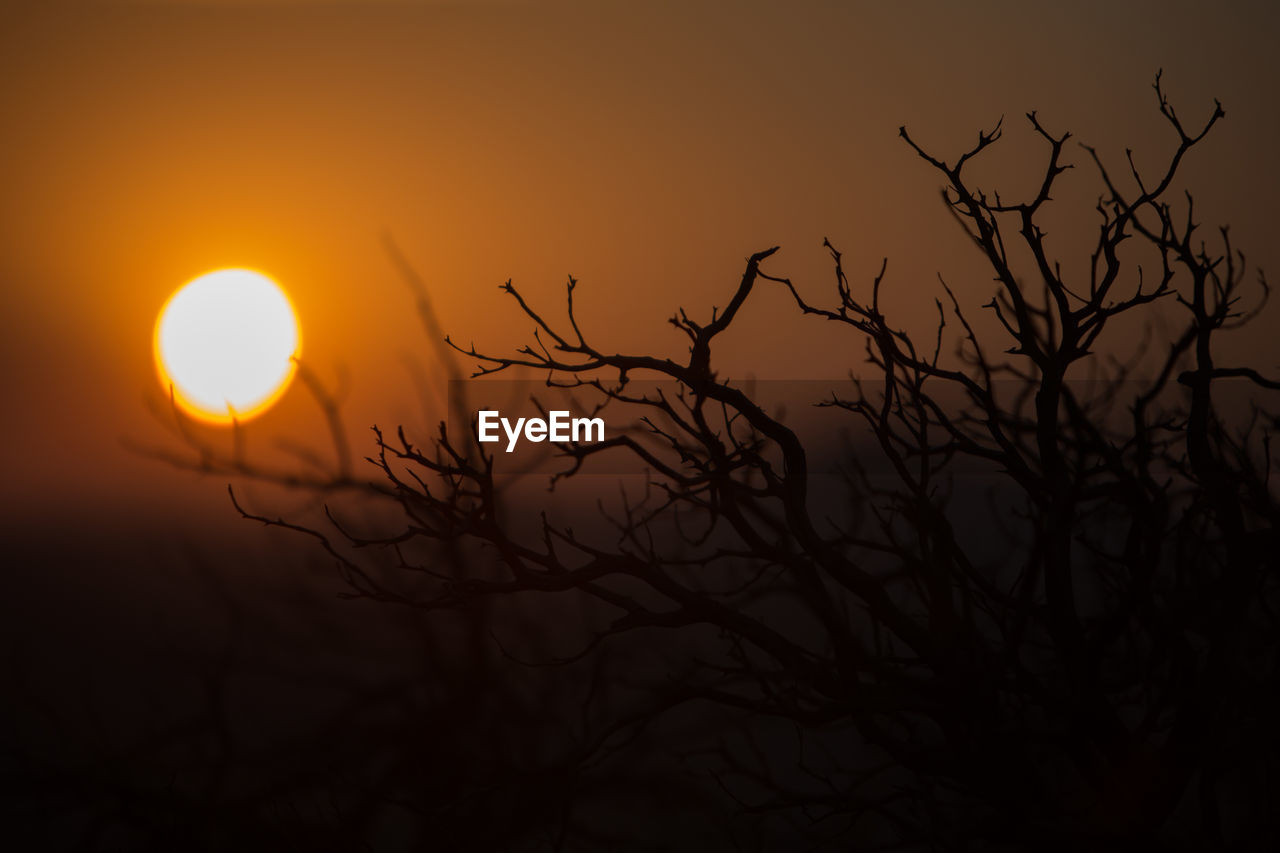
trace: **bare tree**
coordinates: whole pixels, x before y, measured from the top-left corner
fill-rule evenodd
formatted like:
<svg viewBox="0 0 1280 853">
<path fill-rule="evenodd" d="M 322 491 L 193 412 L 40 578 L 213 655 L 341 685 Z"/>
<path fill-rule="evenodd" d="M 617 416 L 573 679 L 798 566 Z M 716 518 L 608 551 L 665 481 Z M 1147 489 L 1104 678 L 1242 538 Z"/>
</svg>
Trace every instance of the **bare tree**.
<svg viewBox="0 0 1280 853">
<path fill-rule="evenodd" d="M 1001 139 L 999 124 L 956 158 L 939 158 L 902 128 L 901 137 L 942 180 L 944 200 L 994 275 L 997 291 L 987 304 L 1005 339 L 983 341 L 953 288 L 941 283 L 936 336 L 918 343 L 880 309 L 887 264 L 860 296 L 833 245 L 834 302 L 816 301 L 788 278 L 767 271 L 777 248 L 751 254 L 728 304 L 701 322 L 681 310 L 669 321 L 689 342 L 684 358 L 616 352 L 577 322 L 577 281 L 568 279 L 565 319 L 552 321 L 510 282 L 503 286 L 535 326 L 534 339 L 509 356 L 456 347 L 480 376 L 528 369 L 636 418 L 641 427 L 596 443 L 564 443 L 556 487 L 616 454 L 642 461 L 646 485 L 571 521 L 506 505 L 492 455 L 444 425 L 430 442 L 376 431 L 374 498 L 392 503 L 401 522 L 361 529 L 331 512 L 326 527 L 238 508 L 248 518 L 305 532 L 327 549 L 354 596 L 430 611 L 475 613 L 475 640 L 509 660 L 558 665 L 580 690 L 557 689 L 556 713 L 580 712 L 537 772 L 561 781 L 559 808 L 541 816 L 557 846 L 591 838 L 600 821 L 576 805 L 598 776 L 662 771 L 635 758 L 637 744 L 664 746 L 760 828 L 826 841 L 918 849 L 1022 848 L 1129 849 L 1137 841 L 1216 849 L 1277 840 L 1280 830 L 1269 801 L 1280 756 L 1271 722 L 1276 665 L 1277 498 L 1270 479 L 1277 379 L 1214 359 L 1217 336 L 1256 319 L 1270 292 L 1222 230 L 1202 241 L 1191 198 L 1171 198 L 1180 164 L 1224 115 L 1220 105 L 1190 129 L 1169 104 L 1157 74 L 1158 111 L 1177 138 L 1174 151 L 1158 174 L 1142 174 L 1130 157 L 1122 180 L 1086 145 L 1104 187 L 1087 278 L 1070 282 L 1050 249 L 1041 222 L 1066 163 L 1069 134 L 1051 132 L 1033 111 L 1026 118 L 1047 149 L 1040 184 L 1020 203 L 974 186 L 965 168 Z M 864 436 L 846 470 L 844 503 L 816 497 L 806 445 L 783 419 L 713 369 L 713 348 L 757 287 L 784 288 L 801 313 L 837 324 L 865 345 L 870 371 L 816 404 L 849 412 Z M 1151 369 L 1105 357 L 1118 323 L 1172 308 L 1180 325 Z M 524 615 L 528 646 L 514 650 L 492 608 L 533 598 L 571 606 L 583 633 L 572 653 L 556 651 L 574 631 Z M 1222 397 L 1245 389 L 1249 405 L 1233 409 Z M 326 487 L 357 486 L 345 470 Z"/>
</svg>

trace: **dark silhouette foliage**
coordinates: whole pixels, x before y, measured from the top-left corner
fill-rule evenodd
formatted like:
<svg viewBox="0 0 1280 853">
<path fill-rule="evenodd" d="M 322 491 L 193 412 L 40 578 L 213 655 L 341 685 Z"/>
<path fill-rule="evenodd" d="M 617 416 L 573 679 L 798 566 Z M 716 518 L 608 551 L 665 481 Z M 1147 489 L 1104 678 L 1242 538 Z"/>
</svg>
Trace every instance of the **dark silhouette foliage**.
<svg viewBox="0 0 1280 853">
<path fill-rule="evenodd" d="M 1218 337 L 1256 319 L 1269 292 L 1222 230 L 1202 237 L 1190 197 L 1173 194 L 1179 167 L 1224 114 L 1217 103 L 1203 124 L 1187 126 L 1155 79 L 1158 108 L 1178 144 L 1158 173 L 1141 173 L 1130 156 L 1122 176 L 1085 146 L 1103 187 L 1088 275 L 1070 281 L 1049 249 L 1042 221 L 1072 149 L 1033 112 L 1026 117 L 1046 150 L 1040 185 L 1022 202 L 974 186 L 966 169 L 1001 140 L 999 124 L 962 153 L 941 156 L 902 129 L 901 137 L 942 180 L 944 200 L 995 277 L 995 294 L 985 306 L 1003 331 L 984 340 L 956 292 L 939 283 L 937 333 L 918 341 L 883 311 L 880 294 L 894 285 L 885 268 L 866 286 L 851 282 L 830 242 L 833 283 L 826 297 L 779 274 L 773 247 L 751 254 L 726 306 L 700 321 L 681 310 L 670 321 L 689 343 L 684 357 L 618 352 L 578 323 L 572 277 L 562 320 L 503 286 L 535 327 L 534 338 L 509 356 L 455 347 L 477 376 L 530 370 L 637 425 L 598 443 L 564 444 L 553 486 L 562 491 L 611 454 L 636 457 L 648 472 L 644 486 L 546 513 L 512 504 L 487 448 L 445 426 L 428 442 L 377 430 L 373 485 L 346 471 L 291 484 L 322 490 L 353 489 L 393 511 L 362 521 L 335 509 L 321 525 L 236 506 L 247 518 L 303 532 L 328 550 L 352 596 L 411 611 L 451 653 L 436 671 L 454 677 L 385 731 L 393 772 L 363 783 L 368 796 L 400 802 L 417 838 L 462 837 L 462 846 L 713 846 L 941 849 L 1133 849 L 1143 844 L 1200 849 L 1253 849 L 1280 842 L 1276 813 L 1277 505 L 1270 452 L 1278 378 L 1215 357 Z M 714 347 L 759 288 L 782 288 L 804 316 L 840 326 L 869 359 L 852 381 L 815 404 L 846 411 L 858 431 L 838 499 L 814 486 L 807 447 L 787 422 L 715 370 Z M 1144 364 L 1115 361 L 1113 338 L 1157 310 L 1178 322 L 1168 341 L 1151 341 Z M 205 471 L 282 478 L 208 451 L 195 463 Z M 682 809 L 717 814 L 714 836 L 682 831 Z M 334 796 L 351 796 L 342 779 L 328 778 Z"/>
</svg>

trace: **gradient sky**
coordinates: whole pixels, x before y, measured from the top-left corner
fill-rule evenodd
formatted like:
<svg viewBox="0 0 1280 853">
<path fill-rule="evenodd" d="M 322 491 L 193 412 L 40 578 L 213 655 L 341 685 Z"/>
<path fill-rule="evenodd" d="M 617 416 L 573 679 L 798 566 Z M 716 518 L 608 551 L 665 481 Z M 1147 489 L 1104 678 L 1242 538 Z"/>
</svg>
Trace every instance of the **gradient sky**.
<svg viewBox="0 0 1280 853">
<path fill-rule="evenodd" d="M 326 380 L 346 376 L 348 421 L 362 453 L 369 423 L 425 422 L 403 359 L 439 373 L 381 239 L 391 234 L 427 283 L 447 331 L 499 352 L 523 342 L 529 329 L 496 288 L 509 277 L 534 298 L 560 304 L 565 275 L 578 276 L 583 324 L 618 347 L 678 354 L 682 340 L 664 321 L 681 304 L 695 317 L 726 301 L 748 253 L 781 243 L 769 271 L 791 276 L 812 299 L 830 298 L 824 236 L 843 249 L 856 288 L 889 256 L 888 307 L 909 328 L 926 329 L 941 272 L 976 312 L 993 287 L 937 198 L 938 178 L 897 139 L 898 126 L 947 159 L 1003 114 L 1008 134 L 975 175 L 1018 196 L 1043 152 L 1021 115 L 1032 108 L 1052 130 L 1070 129 L 1117 164 L 1127 144 L 1142 163 L 1156 163 L 1177 143 L 1157 113 L 1150 84 L 1158 67 L 1182 117 L 1198 122 L 1220 97 L 1228 115 L 1184 170 L 1206 225 L 1229 220 L 1237 243 L 1262 267 L 1280 269 L 1274 209 L 1280 194 L 1280 79 L 1274 54 L 1280 14 L 1274 3 L 979 4 L 496 2 L 171 2 L 6 5 L 0 13 L 0 275 L 3 498 L 10 523 L 30 518 L 230 514 L 222 484 L 178 473 L 122 447 L 170 441 L 145 404 L 160 393 L 151 362 L 151 326 L 166 295 L 189 278 L 218 267 L 255 266 L 283 282 L 301 313 L 308 363 Z M 861 360 L 861 343 L 791 315 L 780 293 L 757 294 L 721 354 L 729 374 L 800 378 L 839 377 Z M 1079 265 L 1100 187 L 1083 153 L 1073 148 L 1053 222 L 1066 269 Z M 249 434 L 258 445 L 315 429 L 315 408 L 297 386 Z M 1233 351 L 1272 367 L 1276 308 Z"/>
</svg>

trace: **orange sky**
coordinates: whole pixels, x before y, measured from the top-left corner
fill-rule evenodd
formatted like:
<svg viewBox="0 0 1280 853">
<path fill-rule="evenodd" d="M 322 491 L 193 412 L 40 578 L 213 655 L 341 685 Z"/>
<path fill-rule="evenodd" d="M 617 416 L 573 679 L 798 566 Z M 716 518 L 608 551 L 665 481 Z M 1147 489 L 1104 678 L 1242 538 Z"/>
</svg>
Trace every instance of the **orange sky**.
<svg viewBox="0 0 1280 853">
<path fill-rule="evenodd" d="M 824 3 L 178 2 L 41 4 L 0 10 L 0 311 L 0 382 L 7 416 L 0 425 L 4 502 L 10 520 L 210 506 L 229 517 L 222 484 L 181 475 L 123 449 L 121 441 L 166 442 L 143 401 L 159 392 L 150 360 L 154 315 L 174 287 L 211 268 L 249 265 L 283 282 L 301 313 L 309 364 L 324 377 L 348 376 L 347 418 L 361 449 L 368 424 L 424 421 L 401 360 L 407 353 L 434 369 L 404 291 L 380 242 L 390 232 L 425 279 L 448 331 L 497 351 L 522 343 L 528 329 L 496 289 L 511 277 L 531 296 L 559 302 L 565 274 L 579 277 L 582 318 L 625 348 L 678 352 L 682 343 L 664 320 L 680 304 L 696 316 L 725 301 L 748 253 L 781 243 L 769 271 L 792 276 L 815 299 L 829 288 L 823 236 L 844 249 L 856 285 L 890 257 L 889 304 L 907 326 L 926 322 L 941 271 L 976 308 L 992 288 L 936 197 L 938 180 L 896 137 L 899 124 L 941 155 L 950 156 L 1003 113 L 1009 133 L 984 173 L 1024 185 L 1041 150 L 1019 117 L 1033 107 L 1053 130 L 1068 128 L 1116 160 L 1126 144 L 1153 162 L 1175 142 L 1155 111 L 1150 79 L 1163 66 L 1170 96 L 1190 122 L 1221 98 L 1228 116 L 1185 169 L 1207 225 L 1225 219 L 1252 261 L 1280 270 L 1273 207 L 1280 196 L 1278 83 L 1273 47 L 1280 16 L 1272 3 L 1238 3 L 1221 12 L 1193 3 L 1072 4 L 1071 12 L 1030 4 L 902 4 Z M 861 358 L 861 343 L 790 315 L 780 294 L 760 293 L 721 352 L 729 373 L 802 378 L 840 376 Z M 1063 182 L 1060 247 L 1069 270 L 1091 230 L 1097 182 L 1080 151 L 1072 150 L 1079 167 Z M 298 387 L 254 426 L 253 441 L 314 429 L 314 409 Z M 1238 348 L 1268 366 L 1275 362 L 1275 309 Z"/>
</svg>

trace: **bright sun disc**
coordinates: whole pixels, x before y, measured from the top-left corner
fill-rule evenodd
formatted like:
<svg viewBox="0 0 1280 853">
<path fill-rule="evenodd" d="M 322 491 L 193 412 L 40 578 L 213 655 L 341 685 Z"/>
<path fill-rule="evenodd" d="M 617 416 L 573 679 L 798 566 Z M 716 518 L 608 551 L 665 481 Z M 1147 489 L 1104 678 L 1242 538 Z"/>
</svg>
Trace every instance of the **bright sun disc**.
<svg viewBox="0 0 1280 853">
<path fill-rule="evenodd" d="M 286 294 L 273 280 L 259 273 L 243 269 L 226 269 L 200 276 L 175 291 L 160 311 L 154 335 L 155 359 L 163 387 L 172 387 L 175 402 L 188 414 L 205 421 L 223 424 L 246 420 L 264 412 L 284 393 L 295 371 L 300 347 L 300 331 L 296 315 Z"/>
</svg>

